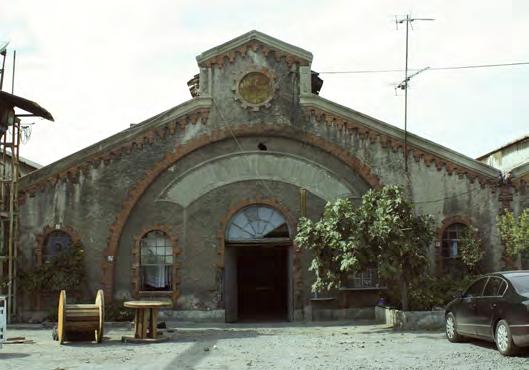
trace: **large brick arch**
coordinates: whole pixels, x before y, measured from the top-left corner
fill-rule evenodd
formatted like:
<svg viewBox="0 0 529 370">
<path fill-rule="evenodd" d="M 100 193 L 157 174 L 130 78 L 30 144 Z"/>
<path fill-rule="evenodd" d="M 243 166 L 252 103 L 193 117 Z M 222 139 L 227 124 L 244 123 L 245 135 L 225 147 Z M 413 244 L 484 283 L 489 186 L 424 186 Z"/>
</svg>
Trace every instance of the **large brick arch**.
<svg viewBox="0 0 529 370">
<path fill-rule="evenodd" d="M 379 178 L 371 172 L 371 168 L 340 146 L 311 133 L 285 125 L 276 125 L 264 124 L 259 126 L 251 125 L 242 125 L 235 128 L 220 128 L 196 137 L 179 146 L 172 152 L 166 154 L 164 158 L 153 166 L 139 182 L 129 191 L 120 211 L 117 215 L 113 224 L 110 228 L 110 234 L 103 258 L 102 265 L 102 285 L 107 299 L 112 299 L 115 264 L 120 238 L 124 227 L 131 212 L 143 194 L 160 175 L 171 166 L 185 156 L 210 144 L 228 139 L 233 136 L 240 137 L 261 136 L 282 137 L 306 143 L 316 147 L 338 158 L 359 175 L 370 187 L 377 188 L 381 185 Z"/>
</svg>

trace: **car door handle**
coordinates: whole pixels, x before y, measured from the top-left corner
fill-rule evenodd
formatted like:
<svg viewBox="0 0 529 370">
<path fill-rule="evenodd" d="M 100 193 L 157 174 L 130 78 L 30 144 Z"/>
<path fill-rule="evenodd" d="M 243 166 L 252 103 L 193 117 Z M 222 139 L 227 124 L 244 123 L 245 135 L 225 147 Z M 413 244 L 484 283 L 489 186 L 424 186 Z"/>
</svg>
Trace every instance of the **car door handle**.
<svg viewBox="0 0 529 370">
<path fill-rule="evenodd" d="M 495 304 L 490 304 L 490 308 L 493 309 L 495 309 L 497 305 Z"/>
</svg>

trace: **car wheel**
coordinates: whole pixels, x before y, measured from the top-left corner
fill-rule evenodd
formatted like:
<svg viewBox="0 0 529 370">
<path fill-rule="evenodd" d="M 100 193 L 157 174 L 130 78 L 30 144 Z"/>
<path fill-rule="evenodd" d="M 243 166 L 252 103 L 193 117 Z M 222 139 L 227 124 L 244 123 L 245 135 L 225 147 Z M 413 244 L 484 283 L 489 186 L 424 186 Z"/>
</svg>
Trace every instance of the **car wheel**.
<svg viewBox="0 0 529 370">
<path fill-rule="evenodd" d="M 496 345 L 499 351 L 502 355 L 509 356 L 515 354 L 517 349 L 513 342 L 512 337 L 508 323 L 504 320 L 500 320 L 496 326 L 495 335 L 495 339 Z"/>
<path fill-rule="evenodd" d="M 457 333 L 457 326 L 455 316 L 450 312 L 446 315 L 445 322 L 446 334 L 447 338 L 449 341 L 454 343 L 463 341 L 464 337 Z"/>
</svg>

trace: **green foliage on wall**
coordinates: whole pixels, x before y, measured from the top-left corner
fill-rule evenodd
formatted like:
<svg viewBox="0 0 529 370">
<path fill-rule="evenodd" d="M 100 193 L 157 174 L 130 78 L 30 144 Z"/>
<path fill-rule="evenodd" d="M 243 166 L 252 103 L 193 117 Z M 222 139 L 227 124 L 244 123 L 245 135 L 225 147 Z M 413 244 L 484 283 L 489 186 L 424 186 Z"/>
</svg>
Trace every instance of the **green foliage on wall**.
<svg viewBox="0 0 529 370">
<path fill-rule="evenodd" d="M 483 243 L 479 237 L 477 228 L 470 226 L 468 226 L 463 233 L 461 238 L 458 244 L 458 253 L 461 260 L 471 274 L 476 274 L 478 264 L 483 257 L 485 252 L 483 247 Z"/>
<path fill-rule="evenodd" d="M 402 188 L 395 186 L 386 186 L 381 189 L 368 191 L 363 197 L 361 207 L 355 208 L 349 199 L 341 199 L 326 205 L 322 218 L 315 222 L 305 219 L 300 220 L 296 241 L 298 245 L 313 251 L 314 255 L 310 268 L 316 275 L 316 280 L 312 287 L 313 291 L 318 292 L 338 287 L 343 273 L 359 272 L 371 266 L 377 266 L 381 278 L 398 283 L 400 290 L 402 309 L 408 309 L 408 292 L 411 284 L 428 271 L 428 249 L 433 239 L 433 218 L 428 215 L 416 215 L 411 202 L 405 197 Z"/>
<path fill-rule="evenodd" d="M 517 219 L 512 212 L 508 211 L 497 217 L 497 224 L 499 231 L 501 240 L 505 248 L 504 253 L 506 256 L 511 258 L 516 257 L 521 253 L 529 253 L 529 208 L 525 208 L 520 214 Z"/>
<path fill-rule="evenodd" d="M 79 242 L 53 256 L 49 260 L 34 268 L 20 271 L 18 276 L 19 286 L 20 289 L 27 292 L 54 293 L 64 290 L 68 292 L 80 292 L 84 280 L 86 275 L 84 263 L 84 251 Z"/>
</svg>

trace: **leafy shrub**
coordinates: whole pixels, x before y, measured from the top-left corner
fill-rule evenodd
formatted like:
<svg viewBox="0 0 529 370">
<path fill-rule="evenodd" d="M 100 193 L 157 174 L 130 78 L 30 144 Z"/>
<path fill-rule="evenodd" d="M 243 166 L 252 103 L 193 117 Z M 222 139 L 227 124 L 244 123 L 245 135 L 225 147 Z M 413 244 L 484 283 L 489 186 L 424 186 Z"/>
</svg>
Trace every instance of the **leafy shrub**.
<svg viewBox="0 0 529 370">
<path fill-rule="evenodd" d="M 436 307 L 443 307 L 451 301 L 459 293 L 465 290 L 478 276 L 473 275 L 467 275 L 461 279 L 454 279 L 452 276 L 438 277 L 425 276 L 419 280 L 413 282 L 410 287 L 409 294 L 409 310 L 430 310 Z M 387 293 L 389 303 L 400 308 L 399 301 L 399 292 L 394 289 L 389 289 Z"/>
<path fill-rule="evenodd" d="M 41 293 L 55 293 L 64 290 L 71 293 L 80 292 L 84 280 L 86 275 L 84 264 L 84 252 L 80 244 L 75 244 L 72 247 L 62 251 L 44 263 L 32 269 L 21 270 L 18 275 L 19 287 L 23 290 L 32 293 L 38 292 Z"/>
</svg>

